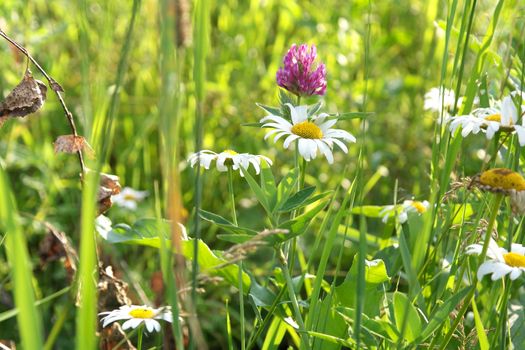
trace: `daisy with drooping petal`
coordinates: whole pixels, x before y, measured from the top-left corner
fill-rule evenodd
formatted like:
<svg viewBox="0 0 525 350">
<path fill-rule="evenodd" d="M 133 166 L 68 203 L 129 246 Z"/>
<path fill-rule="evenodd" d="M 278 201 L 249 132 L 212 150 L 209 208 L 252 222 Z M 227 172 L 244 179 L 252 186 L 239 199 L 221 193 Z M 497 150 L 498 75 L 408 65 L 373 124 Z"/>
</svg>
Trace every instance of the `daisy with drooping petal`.
<svg viewBox="0 0 525 350">
<path fill-rule="evenodd" d="M 511 199 L 511 205 L 513 212 L 522 214 L 525 213 L 525 180 L 522 175 L 510 169 L 504 168 L 494 168 L 483 172 L 473 177 L 471 185 L 474 185 L 485 191 L 496 193 L 501 193 L 510 197 Z"/>
<path fill-rule="evenodd" d="M 455 101 L 455 96 L 454 91 L 449 89 L 443 88 L 434 87 L 429 90 L 424 96 L 424 109 L 434 112 L 440 112 L 444 109 L 447 110 L 453 106 Z"/>
<path fill-rule="evenodd" d="M 121 207 L 131 210 L 136 210 L 138 202 L 142 201 L 143 199 L 147 197 L 148 193 L 147 191 L 138 191 L 133 189 L 129 187 L 124 187 L 119 194 L 112 196 L 113 203 Z"/>
<path fill-rule="evenodd" d="M 317 57 L 316 45 L 312 45 L 310 50 L 306 44 L 297 45 L 293 44 L 285 56 L 283 60 L 284 67 L 280 68 L 276 74 L 277 85 L 289 91 L 298 96 L 324 95 L 326 90 L 327 83 L 326 78 L 326 67 L 322 62 L 315 67 L 314 63 Z"/>
<path fill-rule="evenodd" d="M 380 211 L 379 215 L 382 216 L 382 220 L 385 224 L 391 216 L 397 215 L 398 220 L 401 224 L 405 223 L 408 219 L 409 213 L 417 213 L 420 215 L 426 212 L 429 206 L 429 202 L 425 200 L 423 201 L 406 200 L 400 205 L 387 205 Z"/>
<path fill-rule="evenodd" d="M 525 272 L 525 247 L 520 244 L 512 244 L 510 252 L 503 248 L 498 246 L 496 242 L 492 239 L 490 239 L 486 257 L 488 259 L 479 266 L 477 273 L 477 278 L 480 280 L 486 275 L 490 274 L 493 281 L 509 275 L 511 280 L 515 280 Z M 484 243 L 469 245 L 466 249 L 466 254 L 474 254 L 478 255 L 482 253 Z"/>
<path fill-rule="evenodd" d="M 496 132 L 500 131 L 509 133 L 516 132 L 520 146 L 525 146 L 525 125 L 522 119 L 522 125 L 517 125 L 518 119 L 518 111 L 511 97 L 507 95 L 502 102 L 493 107 L 476 109 L 469 115 L 456 116 L 450 118 L 450 129 L 451 133 L 455 133 L 458 128 L 462 128 L 461 134 L 464 138 L 471 133 L 476 134 L 482 131 L 486 134 L 487 139 L 492 139 Z"/>
<path fill-rule="evenodd" d="M 104 316 L 101 320 L 103 328 L 116 321 L 123 320 L 127 320 L 122 324 L 122 329 L 125 330 L 131 328 L 136 328 L 143 323 L 148 332 L 158 331 L 159 332 L 161 328 L 160 323 L 156 320 L 163 320 L 169 322 L 173 322 L 173 317 L 169 307 L 165 307 L 157 309 L 147 306 L 125 305 L 113 311 L 98 313 Z"/>
<path fill-rule="evenodd" d="M 212 161 L 216 161 L 216 167 L 219 172 L 228 172 L 228 166 L 232 166 L 232 170 L 238 170 L 242 167 L 243 169 L 247 170 L 250 164 L 255 168 L 256 174 L 259 174 L 260 170 L 261 161 L 264 161 L 268 165 L 272 165 L 272 161 L 267 157 L 260 155 L 254 155 L 246 153 L 238 153 L 232 150 L 228 150 L 218 153 L 208 150 L 203 150 L 189 156 L 188 161 L 193 168 L 198 163 L 206 169 L 209 169 Z M 241 171 L 241 176 L 244 176 Z"/>
<path fill-rule="evenodd" d="M 350 142 L 356 142 L 356 138 L 348 132 L 344 130 L 331 128 L 337 121 L 337 119 L 327 119 L 328 114 L 324 113 L 308 118 L 307 109 L 305 105 L 295 107 L 288 103 L 286 105 L 289 109 L 291 117 L 291 123 L 282 117 L 271 114 L 261 119 L 262 127 L 273 128 L 265 136 L 266 139 L 274 134 L 274 143 L 283 136 L 287 136 L 284 141 L 284 148 L 288 148 L 292 142 L 297 141 L 298 149 L 302 157 L 307 161 L 316 158 L 318 150 L 325 156 L 331 165 L 334 160 L 332 152 L 334 143 L 347 154 L 348 149 L 343 141 Z"/>
</svg>

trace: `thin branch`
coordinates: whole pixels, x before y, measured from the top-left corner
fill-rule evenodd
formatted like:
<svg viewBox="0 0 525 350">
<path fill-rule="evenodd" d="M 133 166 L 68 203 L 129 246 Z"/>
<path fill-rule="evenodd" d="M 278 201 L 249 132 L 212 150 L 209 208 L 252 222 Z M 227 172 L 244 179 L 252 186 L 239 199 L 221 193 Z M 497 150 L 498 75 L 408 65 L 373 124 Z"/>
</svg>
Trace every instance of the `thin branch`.
<svg viewBox="0 0 525 350">
<path fill-rule="evenodd" d="M 60 84 L 50 76 L 46 72 L 39 64 L 29 53 L 25 48 L 16 42 L 12 39 L 0 28 L 0 36 L 2 37 L 10 43 L 26 56 L 31 62 L 42 74 L 48 82 L 50 87 L 54 91 L 57 96 L 60 103 L 70 126 L 72 132 L 74 136 L 78 136 L 76 127 L 72 113 L 68 109 L 62 96 L 60 92 L 64 91 Z M 77 153 L 82 174 L 86 173 L 85 172 L 85 164 L 83 158 L 82 150 L 78 150 Z"/>
</svg>

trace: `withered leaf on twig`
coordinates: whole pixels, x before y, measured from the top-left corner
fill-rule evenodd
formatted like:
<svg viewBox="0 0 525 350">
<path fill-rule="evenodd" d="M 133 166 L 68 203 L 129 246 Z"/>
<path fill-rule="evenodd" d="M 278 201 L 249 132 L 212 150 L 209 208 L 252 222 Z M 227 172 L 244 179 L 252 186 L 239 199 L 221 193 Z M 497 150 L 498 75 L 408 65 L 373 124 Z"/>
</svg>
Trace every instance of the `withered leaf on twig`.
<svg viewBox="0 0 525 350">
<path fill-rule="evenodd" d="M 102 214 L 108 210 L 112 205 L 111 196 L 118 194 L 121 190 L 121 186 L 119 182 L 119 177 L 115 175 L 100 173 L 100 186 L 97 194 L 98 208 L 98 215 Z"/>
<path fill-rule="evenodd" d="M 58 137 L 54 143 L 54 147 L 55 153 L 61 152 L 68 153 L 75 153 L 79 151 L 85 151 L 90 157 L 94 157 L 94 152 L 92 148 L 83 136 L 67 135 L 63 135 Z"/>
<path fill-rule="evenodd" d="M 22 80 L 0 104 L 0 126 L 6 120 L 11 117 L 22 117 L 35 112 L 43 106 L 46 98 L 47 87 L 44 83 L 38 80 L 34 79 L 29 69 L 28 68 Z"/>
</svg>

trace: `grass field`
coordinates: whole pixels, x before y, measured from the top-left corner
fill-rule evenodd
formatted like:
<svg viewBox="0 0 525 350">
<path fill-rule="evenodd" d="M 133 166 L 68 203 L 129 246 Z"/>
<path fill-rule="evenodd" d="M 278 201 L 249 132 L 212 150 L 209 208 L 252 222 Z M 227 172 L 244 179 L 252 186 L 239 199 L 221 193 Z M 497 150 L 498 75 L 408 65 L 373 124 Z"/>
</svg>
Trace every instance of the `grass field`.
<svg viewBox="0 0 525 350">
<path fill-rule="evenodd" d="M 525 152 L 525 90 L 525 5 L 519 0 L 342 1 L 240 0 L 25 1 L 3 0 L 0 5 L 0 312 L 0 349 L 483 349 L 525 349 L 524 318 L 525 227 Z"/>
</svg>

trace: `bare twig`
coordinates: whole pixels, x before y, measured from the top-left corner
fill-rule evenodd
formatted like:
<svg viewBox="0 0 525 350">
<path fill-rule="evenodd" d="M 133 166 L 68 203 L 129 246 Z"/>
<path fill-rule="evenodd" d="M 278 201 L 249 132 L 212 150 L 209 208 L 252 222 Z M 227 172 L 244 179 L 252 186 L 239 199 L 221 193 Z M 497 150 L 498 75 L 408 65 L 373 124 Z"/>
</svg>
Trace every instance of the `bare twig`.
<svg viewBox="0 0 525 350">
<path fill-rule="evenodd" d="M 50 76 L 46 72 L 39 64 L 29 53 L 25 48 L 16 42 L 12 39 L 0 28 L 0 36 L 2 37 L 10 43 L 26 56 L 31 62 L 42 74 L 48 82 L 51 89 L 55 92 L 62 107 L 71 129 L 72 133 L 76 136 L 78 136 L 76 127 L 72 113 L 69 110 L 60 92 L 64 91 L 60 84 Z M 82 175 L 85 171 L 85 166 L 82 152 L 80 149 L 77 153 Z"/>
</svg>

